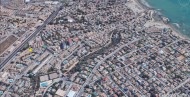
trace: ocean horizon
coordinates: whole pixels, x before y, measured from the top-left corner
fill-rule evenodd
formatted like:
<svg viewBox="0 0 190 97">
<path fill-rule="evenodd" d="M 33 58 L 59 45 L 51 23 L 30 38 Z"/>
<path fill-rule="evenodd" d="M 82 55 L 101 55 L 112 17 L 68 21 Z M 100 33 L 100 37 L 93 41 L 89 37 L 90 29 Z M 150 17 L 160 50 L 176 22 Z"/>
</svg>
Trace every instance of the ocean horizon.
<svg viewBox="0 0 190 97">
<path fill-rule="evenodd" d="M 170 19 L 170 20 L 169 24 L 170 23 L 176 27 L 180 32 L 181 33 L 184 35 L 185 35 L 190 38 L 190 0 L 141 0 L 142 2 L 145 6 L 153 8 L 160 12 L 162 15 L 162 16 L 166 17 Z"/>
</svg>

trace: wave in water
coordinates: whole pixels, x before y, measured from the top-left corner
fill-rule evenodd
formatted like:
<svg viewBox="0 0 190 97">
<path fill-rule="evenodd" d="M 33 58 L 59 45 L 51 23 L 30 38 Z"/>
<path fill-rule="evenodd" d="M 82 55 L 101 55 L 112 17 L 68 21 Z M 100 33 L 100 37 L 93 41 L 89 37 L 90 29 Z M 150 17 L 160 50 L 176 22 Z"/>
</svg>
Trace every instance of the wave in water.
<svg viewBox="0 0 190 97">
<path fill-rule="evenodd" d="M 162 9 L 155 9 L 158 11 L 162 11 Z"/>
<path fill-rule="evenodd" d="M 150 6 L 146 0 L 141 0 L 141 3 L 146 6 L 150 8 L 153 8 L 151 5 Z"/>
<path fill-rule="evenodd" d="M 173 24 L 177 27 L 180 28 L 180 25 L 177 23 L 171 23 Z"/>
</svg>

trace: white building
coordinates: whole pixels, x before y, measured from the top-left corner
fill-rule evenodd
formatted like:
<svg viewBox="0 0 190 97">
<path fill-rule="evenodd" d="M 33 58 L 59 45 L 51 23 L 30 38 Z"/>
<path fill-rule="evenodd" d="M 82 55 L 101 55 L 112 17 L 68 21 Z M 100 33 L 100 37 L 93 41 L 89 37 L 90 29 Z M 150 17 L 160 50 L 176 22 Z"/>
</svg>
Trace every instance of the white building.
<svg viewBox="0 0 190 97">
<path fill-rule="evenodd" d="M 25 0 L 25 4 L 26 3 L 30 2 L 30 0 Z"/>
</svg>

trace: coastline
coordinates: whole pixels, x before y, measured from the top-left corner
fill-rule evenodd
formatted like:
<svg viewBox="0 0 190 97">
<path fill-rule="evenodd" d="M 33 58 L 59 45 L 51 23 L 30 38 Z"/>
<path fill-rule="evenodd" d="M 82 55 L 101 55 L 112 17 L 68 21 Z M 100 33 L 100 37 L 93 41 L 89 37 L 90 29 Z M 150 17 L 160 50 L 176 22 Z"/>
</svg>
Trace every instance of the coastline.
<svg viewBox="0 0 190 97">
<path fill-rule="evenodd" d="M 180 30 L 176 29 L 178 28 L 176 27 L 171 23 L 164 23 L 164 21 L 162 19 L 163 16 L 158 14 L 159 13 L 155 13 L 157 17 L 153 16 L 155 17 L 152 18 L 162 20 L 160 21 L 154 21 L 157 22 L 169 27 L 170 29 L 171 27 L 172 32 L 171 33 L 180 37 L 180 38 L 190 40 L 190 38 L 187 36 L 181 33 Z M 147 1 L 145 0 L 141 1 L 143 0 L 134 0 L 137 4 L 145 10 L 154 10 L 156 12 L 160 12 L 154 8 L 151 7 L 146 5 L 147 4 L 142 3 Z"/>
</svg>

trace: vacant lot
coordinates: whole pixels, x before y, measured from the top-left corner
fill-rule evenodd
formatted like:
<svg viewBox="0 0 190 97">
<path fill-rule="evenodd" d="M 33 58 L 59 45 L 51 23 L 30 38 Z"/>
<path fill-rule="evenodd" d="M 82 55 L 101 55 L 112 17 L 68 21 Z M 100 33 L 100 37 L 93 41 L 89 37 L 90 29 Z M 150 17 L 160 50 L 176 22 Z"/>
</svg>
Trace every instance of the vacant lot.
<svg viewBox="0 0 190 97">
<path fill-rule="evenodd" d="M 17 39 L 15 36 L 11 35 L 12 36 L 9 36 L 6 40 L 1 43 L 0 44 L 0 54 L 2 54 L 10 45 L 14 43 Z"/>
</svg>

